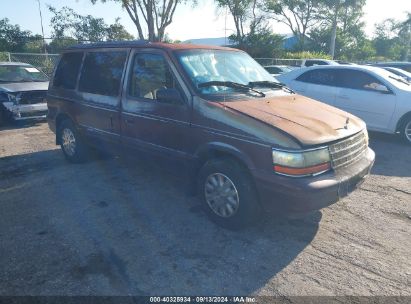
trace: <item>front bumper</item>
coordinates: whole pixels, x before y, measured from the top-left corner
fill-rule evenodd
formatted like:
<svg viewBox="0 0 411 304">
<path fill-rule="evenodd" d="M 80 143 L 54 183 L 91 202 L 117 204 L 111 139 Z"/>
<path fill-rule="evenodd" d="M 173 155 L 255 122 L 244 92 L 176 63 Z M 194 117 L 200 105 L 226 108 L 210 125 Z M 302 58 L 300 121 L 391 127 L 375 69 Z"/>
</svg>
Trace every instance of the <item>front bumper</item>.
<svg viewBox="0 0 411 304">
<path fill-rule="evenodd" d="M 253 171 L 258 192 L 266 210 L 284 210 L 288 212 L 303 213 L 321 209 L 334 203 L 346 196 L 357 188 L 364 180 L 370 172 L 375 160 L 375 154 L 369 147 L 364 156 L 355 163 L 347 167 L 333 171 L 314 177 L 294 178 L 290 177 L 280 176 L 272 172 L 263 172 Z"/>
<path fill-rule="evenodd" d="M 11 114 L 12 119 L 16 120 L 39 119 L 44 119 L 46 118 L 48 109 L 47 108 L 47 103 L 27 104 L 15 104 L 11 102 L 4 102 L 3 104 L 4 106 Z"/>
</svg>

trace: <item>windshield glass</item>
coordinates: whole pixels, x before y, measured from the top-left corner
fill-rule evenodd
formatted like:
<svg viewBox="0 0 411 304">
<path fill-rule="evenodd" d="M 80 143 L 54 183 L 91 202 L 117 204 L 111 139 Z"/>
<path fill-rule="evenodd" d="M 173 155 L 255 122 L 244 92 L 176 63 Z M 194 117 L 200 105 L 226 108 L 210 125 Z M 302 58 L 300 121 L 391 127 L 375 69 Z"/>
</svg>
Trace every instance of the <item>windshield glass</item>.
<svg viewBox="0 0 411 304">
<path fill-rule="evenodd" d="M 27 65 L 21 66 L 23 65 L 2 65 L 0 68 L 0 82 L 33 82 L 33 81 L 37 82 L 49 81 L 46 75 L 37 69 L 31 66 Z"/>
<path fill-rule="evenodd" d="M 215 81 L 235 82 L 240 84 L 247 85 L 251 82 L 262 81 L 268 81 L 277 82 L 274 77 L 269 74 L 266 70 L 247 54 L 242 52 L 227 51 L 221 50 L 191 50 L 177 53 L 178 60 L 191 80 L 194 86 L 203 94 L 227 93 L 234 92 L 235 89 L 225 86 L 211 86 L 199 88 L 199 84 Z"/>
<path fill-rule="evenodd" d="M 411 83 L 410 83 L 403 77 L 397 75 L 389 71 L 383 69 L 379 69 L 378 74 L 382 77 L 387 81 L 396 87 L 403 90 L 410 91 L 411 91 Z"/>
</svg>

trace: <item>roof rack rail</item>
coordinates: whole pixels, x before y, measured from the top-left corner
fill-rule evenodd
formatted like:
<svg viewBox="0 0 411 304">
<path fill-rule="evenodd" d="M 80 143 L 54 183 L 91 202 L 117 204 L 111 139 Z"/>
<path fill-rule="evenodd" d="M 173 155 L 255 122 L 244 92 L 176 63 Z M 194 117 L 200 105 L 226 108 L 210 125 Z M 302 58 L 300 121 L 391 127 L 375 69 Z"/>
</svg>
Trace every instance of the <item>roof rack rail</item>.
<svg viewBox="0 0 411 304">
<path fill-rule="evenodd" d="M 147 45 L 151 43 L 147 40 L 129 40 L 125 41 L 108 41 L 104 42 L 86 43 L 79 44 L 68 47 L 67 50 L 74 49 L 87 49 L 96 48 L 127 47 L 131 47 L 136 46 Z"/>
</svg>

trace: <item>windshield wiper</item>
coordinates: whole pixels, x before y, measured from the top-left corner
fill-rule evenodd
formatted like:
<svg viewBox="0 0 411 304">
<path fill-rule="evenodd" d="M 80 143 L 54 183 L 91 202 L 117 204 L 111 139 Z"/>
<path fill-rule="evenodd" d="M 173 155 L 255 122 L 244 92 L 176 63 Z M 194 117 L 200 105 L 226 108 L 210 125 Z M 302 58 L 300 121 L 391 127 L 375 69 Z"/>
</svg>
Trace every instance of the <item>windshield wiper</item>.
<svg viewBox="0 0 411 304">
<path fill-rule="evenodd" d="M 284 84 L 272 81 L 252 81 L 254 82 L 249 82 L 249 84 L 248 85 L 253 88 L 257 86 L 263 87 L 267 87 L 281 89 L 287 91 L 292 94 L 295 94 L 295 92 Z"/>
<path fill-rule="evenodd" d="M 410 82 L 409 82 L 404 78 L 398 78 L 390 75 L 389 78 L 393 79 L 397 81 L 407 85 L 410 86 Z"/>
<path fill-rule="evenodd" d="M 203 88 L 213 86 L 222 86 L 237 89 L 248 91 L 251 91 L 258 94 L 262 97 L 266 97 L 265 93 L 262 92 L 254 89 L 250 86 L 239 83 L 228 81 L 208 81 L 210 82 L 206 82 L 198 84 L 198 88 Z"/>
</svg>

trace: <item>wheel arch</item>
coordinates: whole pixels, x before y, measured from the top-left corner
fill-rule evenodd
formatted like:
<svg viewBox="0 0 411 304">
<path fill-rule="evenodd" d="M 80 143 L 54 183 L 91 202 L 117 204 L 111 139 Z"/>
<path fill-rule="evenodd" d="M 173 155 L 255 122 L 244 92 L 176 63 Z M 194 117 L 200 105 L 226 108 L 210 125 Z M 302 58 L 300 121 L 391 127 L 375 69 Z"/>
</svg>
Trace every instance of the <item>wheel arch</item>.
<svg viewBox="0 0 411 304">
<path fill-rule="evenodd" d="M 401 131 L 401 129 L 407 118 L 411 118 L 411 111 L 410 111 L 406 113 L 398 120 L 396 127 L 396 132 Z"/>
<path fill-rule="evenodd" d="M 225 143 L 217 142 L 212 142 L 207 144 L 200 147 L 195 154 L 198 161 L 199 169 L 210 159 L 215 158 L 224 158 L 224 157 L 233 159 L 243 165 L 246 169 L 251 170 L 255 168 L 254 164 L 248 156 L 243 152 L 237 148 L 231 145 Z"/>
</svg>

